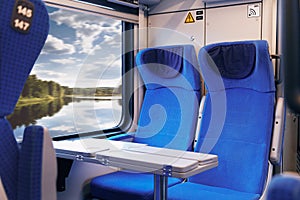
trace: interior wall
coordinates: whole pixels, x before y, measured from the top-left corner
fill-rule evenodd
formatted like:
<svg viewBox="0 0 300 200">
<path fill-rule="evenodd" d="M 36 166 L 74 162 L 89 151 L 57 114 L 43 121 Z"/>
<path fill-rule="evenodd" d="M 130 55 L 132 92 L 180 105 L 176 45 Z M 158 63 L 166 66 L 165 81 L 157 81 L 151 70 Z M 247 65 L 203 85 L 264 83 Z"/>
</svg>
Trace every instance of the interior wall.
<svg viewBox="0 0 300 200">
<path fill-rule="evenodd" d="M 207 8 L 206 13 L 206 44 L 211 44 L 211 43 L 231 41 L 246 40 L 256 40 L 262 38 L 261 31 L 262 22 L 261 9 L 261 3 L 257 3 L 253 4 L 244 4 L 228 6 L 217 7 L 211 8 Z M 255 15 L 249 17 L 248 10 L 250 6 L 257 9 Z"/>
<path fill-rule="evenodd" d="M 277 0 L 266 0 L 262 1 L 246 0 L 231 0 L 227 1 L 209 0 L 200 1 L 186 0 L 174 0 L 176 1 L 161 0 L 160 4 L 150 7 L 148 21 L 149 32 L 148 39 L 148 45 L 152 46 L 176 44 L 181 44 L 186 43 L 195 45 L 196 49 L 210 43 L 230 41 L 263 39 L 269 42 L 270 49 L 272 54 L 276 52 L 276 28 L 276 10 Z M 189 23 L 185 23 L 190 12 L 195 22 Z M 201 15 L 197 14 L 203 12 Z"/>
<path fill-rule="evenodd" d="M 188 14 L 191 13 L 194 17 L 198 11 L 203 12 L 203 9 L 199 9 L 190 11 L 181 11 L 170 14 L 168 13 L 164 14 L 152 15 L 149 17 L 148 24 L 148 46 L 156 46 L 178 44 L 193 44 L 198 51 L 204 44 L 204 24 L 205 26 L 204 20 L 197 20 L 193 23 L 184 23 Z"/>
</svg>

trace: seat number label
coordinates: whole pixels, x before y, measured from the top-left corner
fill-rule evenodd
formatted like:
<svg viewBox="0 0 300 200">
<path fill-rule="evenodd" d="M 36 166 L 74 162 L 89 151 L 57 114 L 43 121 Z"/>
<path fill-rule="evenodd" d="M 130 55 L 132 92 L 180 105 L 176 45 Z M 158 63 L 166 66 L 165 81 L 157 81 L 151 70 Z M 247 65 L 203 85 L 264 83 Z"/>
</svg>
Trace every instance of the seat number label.
<svg viewBox="0 0 300 200">
<path fill-rule="evenodd" d="M 28 18 L 31 18 L 32 16 L 32 9 L 29 8 L 25 6 L 19 5 L 17 8 L 17 13 L 20 15 L 22 15 Z"/>
<path fill-rule="evenodd" d="M 12 11 L 11 27 L 15 30 L 22 33 L 28 33 L 31 27 L 34 11 L 34 5 L 28 0 L 16 0 L 13 12 Z"/>
</svg>

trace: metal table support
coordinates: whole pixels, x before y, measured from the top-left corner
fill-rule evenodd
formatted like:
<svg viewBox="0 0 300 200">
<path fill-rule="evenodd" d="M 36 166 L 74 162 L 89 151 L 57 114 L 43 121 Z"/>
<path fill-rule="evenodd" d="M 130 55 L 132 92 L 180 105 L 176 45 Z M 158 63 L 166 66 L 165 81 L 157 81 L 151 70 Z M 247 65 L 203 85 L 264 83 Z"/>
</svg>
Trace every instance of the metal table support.
<svg viewBox="0 0 300 200">
<path fill-rule="evenodd" d="M 160 175 L 154 174 L 154 200 L 167 200 L 168 183 L 168 177 L 164 175 Z"/>
</svg>

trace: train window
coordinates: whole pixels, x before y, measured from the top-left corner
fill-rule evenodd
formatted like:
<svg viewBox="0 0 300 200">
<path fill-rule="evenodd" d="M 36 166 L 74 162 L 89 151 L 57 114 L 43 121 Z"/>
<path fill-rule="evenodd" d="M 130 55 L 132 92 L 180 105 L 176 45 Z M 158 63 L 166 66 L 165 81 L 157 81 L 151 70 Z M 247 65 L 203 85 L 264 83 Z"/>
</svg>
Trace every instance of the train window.
<svg viewBox="0 0 300 200">
<path fill-rule="evenodd" d="M 96 13 L 83 12 L 78 10 L 47 6 L 48 11 L 50 18 L 50 27 L 49 34 L 43 49 L 26 83 L 16 107 L 14 113 L 8 117 L 17 139 L 22 139 L 23 132 L 26 126 L 36 124 L 47 127 L 52 137 L 64 136 L 115 128 L 119 126 L 122 119 L 123 110 L 122 105 L 123 100 L 122 89 L 124 87 L 122 77 L 123 68 L 122 43 L 122 31 L 124 24 L 122 20 L 109 17 Z"/>
</svg>

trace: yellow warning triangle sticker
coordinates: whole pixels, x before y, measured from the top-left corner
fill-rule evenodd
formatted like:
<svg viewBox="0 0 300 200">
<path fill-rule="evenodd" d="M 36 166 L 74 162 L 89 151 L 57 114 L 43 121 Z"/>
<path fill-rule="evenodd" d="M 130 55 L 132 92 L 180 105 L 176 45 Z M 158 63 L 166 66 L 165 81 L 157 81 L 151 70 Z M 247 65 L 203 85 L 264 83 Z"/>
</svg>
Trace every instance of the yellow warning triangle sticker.
<svg viewBox="0 0 300 200">
<path fill-rule="evenodd" d="M 191 13 L 192 12 L 189 12 L 185 20 L 185 23 L 194 23 L 195 21 Z"/>
</svg>

